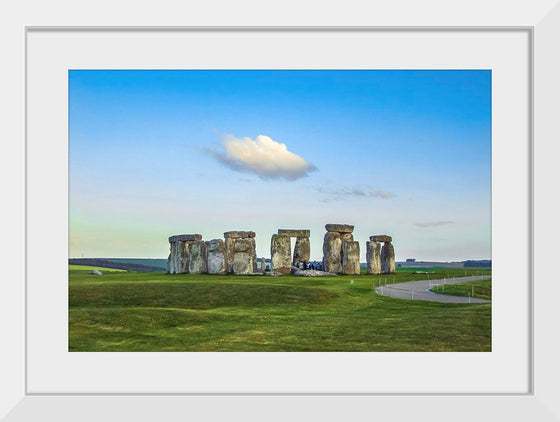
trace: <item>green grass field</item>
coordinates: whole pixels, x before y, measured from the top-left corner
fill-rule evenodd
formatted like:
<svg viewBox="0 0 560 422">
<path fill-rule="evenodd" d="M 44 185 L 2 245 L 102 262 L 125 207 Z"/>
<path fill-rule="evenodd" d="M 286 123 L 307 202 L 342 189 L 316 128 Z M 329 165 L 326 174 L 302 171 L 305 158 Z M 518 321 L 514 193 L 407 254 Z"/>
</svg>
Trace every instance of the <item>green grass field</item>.
<svg viewBox="0 0 560 422">
<path fill-rule="evenodd" d="M 78 271 L 69 271 L 69 351 L 491 351 L 491 304 L 446 304 L 396 299 L 375 294 L 374 287 L 380 284 L 416 280 L 426 277 L 433 279 L 464 275 L 464 269 L 431 269 L 431 274 L 413 274 L 419 269 L 406 269 L 389 276 L 344 276 L 320 278 L 253 276 L 169 275 L 162 273 L 115 272 L 97 276 Z M 489 269 L 467 269 L 467 275 L 491 274 Z"/>
<path fill-rule="evenodd" d="M 430 290 L 436 293 L 457 296 L 462 296 L 467 297 L 467 296 L 484 299 L 491 300 L 492 293 L 491 284 L 491 279 L 487 279 L 483 280 L 453 284 L 449 284 L 444 286 L 437 286 L 431 289 Z"/>
</svg>

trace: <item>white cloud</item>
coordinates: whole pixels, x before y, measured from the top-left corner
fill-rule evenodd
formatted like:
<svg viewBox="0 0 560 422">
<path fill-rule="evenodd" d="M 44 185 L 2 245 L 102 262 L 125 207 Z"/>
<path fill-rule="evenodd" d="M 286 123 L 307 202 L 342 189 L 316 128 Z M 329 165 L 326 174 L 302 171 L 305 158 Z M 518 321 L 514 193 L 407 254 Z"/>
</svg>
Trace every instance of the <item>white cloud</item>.
<svg viewBox="0 0 560 422">
<path fill-rule="evenodd" d="M 345 195 L 355 196 L 370 197 L 375 197 L 379 198 L 388 199 L 395 197 L 396 195 L 392 193 L 382 189 L 372 190 L 363 190 L 358 188 L 354 188 L 344 187 L 340 192 L 340 194 Z"/>
<path fill-rule="evenodd" d="M 253 172 L 263 178 L 283 178 L 289 180 L 295 180 L 307 176 L 309 172 L 316 170 L 315 166 L 293 152 L 288 151 L 287 145 L 276 141 L 267 136 L 261 135 L 257 136 L 254 140 L 248 137 L 238 138 L 232 135 L 223 135 L 223 139 L 221 144 L 224 149 L 223 153 L 210 148 L 206 151 L 211 154 L 223 164 L 237 171 Z"/>
<path fill-rule="evenodd" d="M 395 197 L 396 195 L 392 193 L 382 189 L 378 189 L 370 193 L 370 196 L 375 197 L 383 198 L 385 199 L 389 199 Z"/>
</svg>

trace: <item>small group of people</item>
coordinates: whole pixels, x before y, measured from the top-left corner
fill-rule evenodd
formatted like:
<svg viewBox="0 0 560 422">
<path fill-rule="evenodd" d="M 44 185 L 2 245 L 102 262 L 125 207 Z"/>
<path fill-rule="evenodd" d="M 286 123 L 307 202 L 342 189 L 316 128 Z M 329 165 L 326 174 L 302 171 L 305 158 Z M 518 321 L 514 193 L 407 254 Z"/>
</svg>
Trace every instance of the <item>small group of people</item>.
<svg viewBox="0 0 560 422">
<path fill-rule="evenodd" d="M 319 261 L 312 261 L 310 262 L 304 261 L 298 263 L 297 266 L 300 270 L 318 270 L 322 271 L 323 262 Z"/>
</svg>

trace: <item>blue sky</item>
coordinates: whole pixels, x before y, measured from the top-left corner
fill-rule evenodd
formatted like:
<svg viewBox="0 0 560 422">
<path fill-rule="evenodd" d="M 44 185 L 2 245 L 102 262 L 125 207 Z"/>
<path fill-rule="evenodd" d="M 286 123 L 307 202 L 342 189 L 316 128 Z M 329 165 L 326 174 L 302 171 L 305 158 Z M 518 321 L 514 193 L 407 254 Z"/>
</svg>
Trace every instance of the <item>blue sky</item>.
<svg viewBox="0 0 560 422">
<path fill-rule="evenodd" d="M 70 70 L 69 75 L 69 256 L 104 257 L 168 257 L 168 236 L 181 233 L 201 233 L 204 239 L 220 238 L 229 230 L 255 230 L 258 256 L 270 257 L 270 237 L 280 228 L 311 229 L 311 258 L 321 259 L 325 223 L 355 224 L 354 239 L 360 241 L 363 262 L 365 258 L 365 241 L 373 234 L 392 234 L 397 257 L 444 261 L 491 258 L 491 72 L 487 70 L 397 71 L 382 70 L 346 71 L 246 71 Z"/>
</svg>

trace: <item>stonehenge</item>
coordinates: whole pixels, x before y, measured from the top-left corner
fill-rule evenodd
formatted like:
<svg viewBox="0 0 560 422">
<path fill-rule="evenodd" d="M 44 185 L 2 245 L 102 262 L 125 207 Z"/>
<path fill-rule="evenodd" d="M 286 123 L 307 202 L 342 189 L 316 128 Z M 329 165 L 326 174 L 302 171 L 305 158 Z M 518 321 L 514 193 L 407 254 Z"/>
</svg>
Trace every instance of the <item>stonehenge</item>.
<svg viewBox="0 0 560 422">
<path fill-rule="evenodd" d="M 346 274 L 351 275 L 356 274 L 360 274 L 360 253 L 359 242 L 354 241 L 352 232 L 355 226 L 342 224 L 328 224 L 324 227 L 327 231 L 324 237 L 323 248 L 323 265 L 324 271 L 337 274 Z"/>
<path fill-rule="evenodd" d="M 215 239 L 204 241 L 201 234 L 182 234 L 169 237 L 170 251 L 167 262 L 167 274 L 226 274 L 247 275 L 262 274 L 268 271 L 265 257 L 260 258 L 260 268 L 257 263 L 255 231 L 229 231 L 224 233 L 224 239 Z M 318 266 L 324 273 L 352 275 L 360 274 L 360 246 L 358 241 L 354 241 L 353 234 L 354 226 L 343 224 L 326 224 L 323 245 L 323 258 L 322 267 Z M 272 235 L 270 251 L 271 255 L 269 274 L 278 275 L 286 275 L 310 260 L 310 230 L 294 229 L 279 229 L 277 233 Z M 366 243 L 367 274 L 371 275 L 396 273 L 395 254 L 391 235 L 372 235 Z M 292 256 L 291 240 L 296 239 Z"/>
<path fill-rule="evenodd" d="M 169 237 L 170 249 L 167 265 L 167 274 L 199 274 L 203 273 L 214 274 L 238 274 L 243 275 L 256 274 L 257 268 L 255 233 L 250 231 L 231 231 L 224 233 L 225 241 L 221 239 L 213 239 L 209 241 L 203 241 L 201 234 L 183 234 Z"/>
<path fill-rule="evenodd" d="M 271 239 L 271 254 L 272 270 L 281 274 L 290 274 L 292 265 L 297 267 L 299 263 L 304 263 L 310 261 L 310 241 L 309 243 L 310 230 L 279 229 L 277 234 L 274 234 Z M 296 237 L 296 242 L 294 246 L 294 253 L 292 258 L 291 245 L 291 238 Z"/>
<path fill-rule="evenodd" d="M 370 240 L 366 243 L 367 251 L 366 255 L 367 265 L 367 274 L 387 274 L 396 272 L 395 257 L 394 248 L 392 244 L 392 237 L 387 235 L 375 235 L 369 237 Z M 380 246 L 382 242 L 384 246 Z"/>
</svg>

